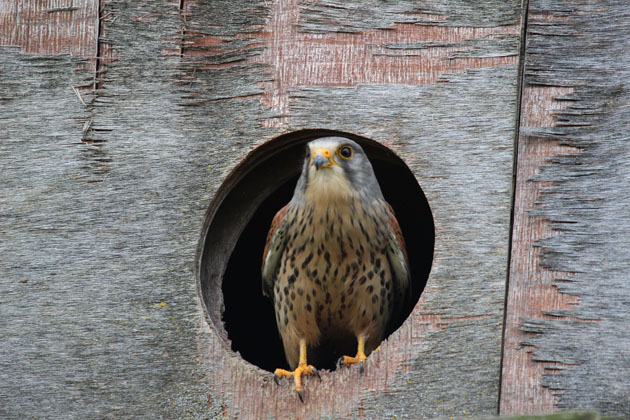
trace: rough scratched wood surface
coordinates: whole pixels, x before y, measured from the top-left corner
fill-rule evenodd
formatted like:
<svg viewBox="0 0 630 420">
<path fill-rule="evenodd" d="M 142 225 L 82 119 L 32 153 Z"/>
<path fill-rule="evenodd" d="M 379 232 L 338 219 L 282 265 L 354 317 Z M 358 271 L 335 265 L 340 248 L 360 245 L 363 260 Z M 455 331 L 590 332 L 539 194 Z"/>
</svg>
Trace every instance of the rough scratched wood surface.
<svg viewBox="0 0 630 420">
<path fill-rule="evenodd" d="M 178 62 L 163 51 L 181 28 L 178 7 L 166 2 L 140 6 L 107 2 L 102 16 L 116 23 L 104 34 L 118 50 L 118 61 L 111 64 L 100 91 L 91 96 L 83 90 L 81 101 L 73 89 L 95 76 L 76 70 L 84 68 L 81 60 L 67 55 L 24 54 L 11 47 L 0 47 L 0 157 L 1 183 L 0 263 L 2 267 L 0 305 L 0 418 L 183 418 L 191 412 L 207 417 L 203 373 L 197 361 L 197 332 L 201 320 L 192 271 L 195 244 L 205 203 L 202 179 L 207 177 L 203 163 L 193 161 L 206 150 L 197 152 L 169 108 L 176 108 L 180 95 L 172 93 Z M 151 15 L 159 18 L 149 24 L 137 18 Z"/>
<path fill-rule="evenodd" d="M 366 136 L 389 145 L 408 163 L 430 201 L 436 224 L 436 246 L 433 270 L 421 302 L 407 322 L 369 360 L 368 372 L 362 378 L 356 370 L 323 373 L 322 381 L 308 380 L 305 406 L 298 403 L 288 383 L 276 386 L 267 372 L 243 363 L 214 335 L 203 336 L 201 348 L 211 367 L 209 393 L 213 409 L 244 417 L 361 417 L 371 418 L 456 416 L 497 413 L 504 289 L 507 262 L 519 30 L 519 5 L 511 2 L 512 14 L 487 12 L 480 24 L 453 3 L 443 2 L 428 11 L 419 11 L 415 2 L 399 2 L 383 11 L 379 5 L 366 2 L 314 2 L 276 1 L 257 7 L 244 2 L 185 3 L 186 23 L 183 58 L 192 125 L 197 124 L 216 139 L 234 136 L 244 144 L 259 143 L 279 133 L 306 128 L 332 128 Z M 197 119 L 203 115 L 230 115 L 230 119 Z M 356 20 L 357 9 L 370 18 Z"/>
<path fill-rule="evenodd" d="M 0 45 L 9 45 L 20 46 L 23 52 L 43 54 L 71 54 L 92 58 L 96 57 L 99 17 L 98 12 L 99 0 L 29 0 L 19 1 L 1 0 L 0 6 Z"/>
<path fill-rule="evenodd" d="M 501 413 L 537 412 L 570 407 L 585 407 L 630 418 L 630 294 L 628 290 L 628 266 L 630 248 L 628 241 L 628 110 L 628 72 L 630 61 L 628 38 L 630 22 L 627 5 L 610 1 L 554 2 L 531 0 L 529 6 L 516 186 L 513 243 L 506 317 L 505 356 L 502 376 Z"/>
<path fill-rule="evenodd" d="M 0 344 L 0 418 L 272 418 L 422 418 L 497 414 L 498 409 L 503 311 L 508 254 L 521 9 L 518 1 L 487 1 L 477 4 L 456 0 L 388 2 L 346 1 L 221 1 L 83 2 L 23 2 L 21 9 L 0 1 L 0 197 Z M 194 269 L 197 244 L 208 205 L 221 184 L 253 148 L 281 134 L 308 128 L 337 129 L 369 137 L 391 147 L 409 165 L 429 200 L 435 221 L 436 244 L 433 270 L 423 296 L 409 319 L 369 360 L 368 372 L 361 377 L 355 369 L 323 373 L 322 381 L 308 380 L 305 405 L 299 404 L 287 383 L 276 387 L 269 374 L 232 353 L 219 334 L 222 325 L 209 325 L 197 292 Z M 54 27 L 62 35 L 45 35 Z"/>
</svg>

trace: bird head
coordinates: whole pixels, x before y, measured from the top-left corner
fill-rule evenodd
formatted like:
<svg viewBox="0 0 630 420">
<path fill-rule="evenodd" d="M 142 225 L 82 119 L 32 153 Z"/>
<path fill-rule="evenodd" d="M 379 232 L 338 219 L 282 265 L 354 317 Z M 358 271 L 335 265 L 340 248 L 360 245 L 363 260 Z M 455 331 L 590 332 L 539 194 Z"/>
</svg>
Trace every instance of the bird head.
<svg viewBox="0 0 630 420">
<path fill-rule="evenodd" d="M 377 199 L 383 197 L 374 173 L 372 166 L 361 146 L 352 140 L 341 137 L 327 137 L 314 140 L 307 144 L 305 158 L 301 176 L 295 193 L 319 202 L 352 197 Z"/>
</svg>

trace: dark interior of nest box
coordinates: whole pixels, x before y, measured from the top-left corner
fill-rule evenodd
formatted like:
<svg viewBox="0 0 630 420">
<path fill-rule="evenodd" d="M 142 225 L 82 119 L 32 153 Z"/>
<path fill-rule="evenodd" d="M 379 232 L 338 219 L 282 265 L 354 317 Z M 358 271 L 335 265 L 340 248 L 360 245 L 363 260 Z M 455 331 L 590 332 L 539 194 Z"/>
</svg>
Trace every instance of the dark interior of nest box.
<svg viewBox="0 0 630 420">
<path fill-rule="evenodd" d="M 221 186 L 210 206 L 207 214 L 197 260 L 198 288 L 209 318 L 217 333 L 232 350 L 239 353 L 244 359 L 265 370 L 272 371 L 277 367 L 288 368 L 277 329 L 271 300 L 262 295 L 261 280 L 262 256 L 268 230 L 275 213 L 290 201 L 302 166 L 305 146 L 308 141 L 324 136 L 340 136 L 353 139 L 361 145 L 370 159 L 385 198 L 393 208 L 403 232 L 409 257 L 413 288 L 413 298 L 402 319 L 393 321 L 388 333 L 395 331 L 409 315 L 422 293 L 431 269 L 434 246 L 434 225 L 429 205 L 413 174 L 403 161 L 388 148 L 372 140 L 340 132 L 324 130 L 307 130 L 282 136 L 261 146 L 250 153 Z M 333 369 L 336 358 L 329 365 L 317 367 Z"/>
</svg>

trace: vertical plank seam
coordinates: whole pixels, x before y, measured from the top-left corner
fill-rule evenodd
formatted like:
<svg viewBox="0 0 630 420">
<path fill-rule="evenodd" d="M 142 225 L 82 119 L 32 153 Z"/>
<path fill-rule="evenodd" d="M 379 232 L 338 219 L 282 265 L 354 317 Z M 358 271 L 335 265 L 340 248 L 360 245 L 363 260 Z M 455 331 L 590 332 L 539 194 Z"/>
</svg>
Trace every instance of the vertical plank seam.
<svg viewBox="0 0 630 420">
<path fill-rule="evenodd" d="M 179 59 L 182 60 L 184 56 L 184 50 L 186 31 L 186 15 L 184 11 L 184 4 L 185 0 L 179 0 L 178 5 L 180 21 L 180 32 L 179 55 Z"/>
<path fill-rule="evenodd" d="M 522 17 L 518 72 L 516 114 L 514 131 L 513 154 L 512 177 L 511 206 L 509 226 L 509 236 L 508 241 L 506 279 L 505 283 L 501 351 L 499 370 L 498 399 L 497 406 L 497 415 L 501 415 L 502 411 L 503 369 L 505 353 L 505 340 L 507 317 L 509 303 L 508 299 L 509 295 L 513 241 L 515 210 L 516 188 L 518 160 L 518 148 L 520 136 L 520 130 L 521 116 L 523 92 L 525 80 L 524 74 L 528 19 L 529 15 L 529 0 L 522 0 L 521 13 Z"/>
<path fill-rule="evenodd" d="M 102 25 L 103 25 L 102 17 L 102 13 L 104 6 L 104 0 L 98 0 L 98 6 L 96 14 L 96 53 L 94 69 L 93 91 L 95 94 L 99 87 L 101 80 L 99 73 L 101 69 L 102 65 L 101 60 L 102 59 L 101 55 L 102 51 L 101 44 Z"/>
</svg>

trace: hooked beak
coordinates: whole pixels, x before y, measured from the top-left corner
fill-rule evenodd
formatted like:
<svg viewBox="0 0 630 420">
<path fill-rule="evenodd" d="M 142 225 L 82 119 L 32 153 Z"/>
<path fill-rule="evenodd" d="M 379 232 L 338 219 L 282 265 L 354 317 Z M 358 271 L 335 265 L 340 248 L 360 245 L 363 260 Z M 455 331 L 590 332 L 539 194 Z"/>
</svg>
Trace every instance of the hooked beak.
<svg viewBox="0 0 630 420">
<path fill-rule="evenodd" d="M 313 155 L 313 163 L 316 169 L 318 170 L 323 167 L 329 167 L 335 163 L 331 158 L 331 154 L 329 150 L 324 148 L 321 148 L 314 151 L 312 157 Z"/>
</svg>

